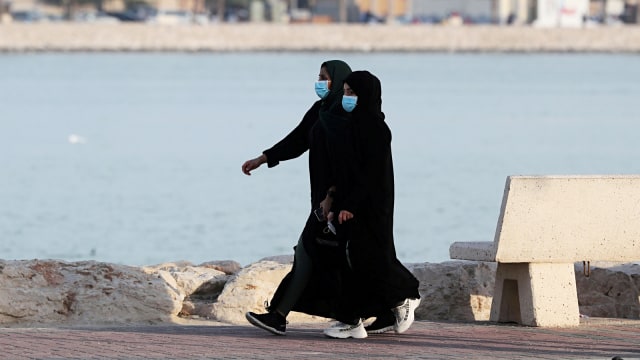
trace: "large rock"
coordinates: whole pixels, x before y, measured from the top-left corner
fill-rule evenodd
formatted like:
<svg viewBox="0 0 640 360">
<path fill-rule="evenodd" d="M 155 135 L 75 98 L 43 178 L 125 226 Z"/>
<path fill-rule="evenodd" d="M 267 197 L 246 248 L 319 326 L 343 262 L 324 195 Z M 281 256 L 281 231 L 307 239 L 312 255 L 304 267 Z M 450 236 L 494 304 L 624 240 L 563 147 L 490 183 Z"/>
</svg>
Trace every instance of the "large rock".
<svg viewBox="0 0 640 360">
<path fill-rule="evenodd" d="M 415 313 L 417 319 L 428 320 L 441 320 L 464 321 L 485 320 L 489 319 L 495 276 L 496 264 L 470 261 L 453 261 L 441 263 L 423 263 L 406 265 L 420 282 L 419 289 L 421 297 L 421 302 Z"/>
<path fill-rule="evenodd" d="M 202 263 L 197 267 L 205 267 L 215 269 L 223 272 L 228 275 L 234 274 L 240 271 L 243 267 L 238 262 L 231 260 L 218 260 Z"/>
<path fill-rule="evenodd" d="M 164 274 L 171 276 L 175 281 L 175 286 L 182 296 L 186 297 L 197 292 L 206 293 L 212 285 L 210 284 L 226 283 L 228 275 L 221 271 L 209 266 L 194 266 L 190 263 L 186 262 L 181 262 L 177 263 L 168 263 L 142 268 L 146 273 L 153 274 L 162 274 L 164 279 Z M 174 282 L 170 280 L 169 281 L 172 285 Z M 211 300 L 215 300 L 214 296 Z"/>
<path fill-rule="evenodd" d="M 228 282 L 212 308 L 212 317 L 219 321 L 235 324 L 248 324 L 244 314 L 248 311 L 263 313 L 265 309 L 265 302 L 270 300 L 279 284 L 284 277 L 292 268 L 292 257 L 277 257 L 262 260 L 245 267 Z M 294 312 L 287 317 L 288 322 L 326 322 L 327 319 Z"/>
<path fill-rule="evenodd" d="M 49 260 L 5 261 L 0 260 L 0 324 L 5 325 L 19 324 L 21 325 L 53 323 L 58 324 L 93 324 L 150 323 L 171 321 L 173 315 L 177 314 L 182 305 L 182 296 L 157 274 L 146 274 L 138 268 L 90 261 L 73 263 Z"/>
<path fill-rule="evenodd" d="M 19 325 L 68 324 L 115 324 L 132 323 L 181 322 L 177 315 L 188 317 L 198 316 L 234 324 L 247 324 L 243 314 L 248 311 L 264 312 L 264 302 L 270 300 L 283 277 L 292 269 L 292 256 L 279 256 L 260 260 L 238 271 L 239 265 L 224 261 L 224 270 L 213 262 L 197 266 L 187 262 L 169 263 L 140 268 L 89 261 L 72 263 L 50 260 L 0 261 L 0 325 Z M 415 317 L 420 320 L 472 321 L 489 319 L 496 264 L 470 261 L 452 261 L 441 263 L 420 263 L 407 266 L 420 281 L 419 290 L 422 300 Z M 576 264 L 577 291 L 581 314 L 596 317 L 640 318 L 640 264 L 612 265 L 594 264 L 588 277 L 584 276 L 581 264 Z M 292 312 L 288 318 L 289 322 L 324 322 L 328 320 Z"/>
<path fill-rule="evenodd" d="M 626 318 L 636 319 L 640 318 L 640 264 L 606 264 L 600 265 L 596 264 L 592 267 L 590 272 L 585 270 L 582 264 L 575 264 L 579 306 L 581 314 L 593 317 Z"/>
<path fill-rule="evenodd" d="M 209 262 L 198 266 L 194 266 L 190 262 L 182 261 L 183 262 L 167 263 L 142 268 L 147 273 L 152 274 L 156 274 L 166 281 L 168 285 L 176 291 L 184 299 L 180 312 L 176 314 L 184 317 L 191 316 L 195 316 L 207 318 L 211 318 L 212 304 L 216 302 L 230 275 L 220 270 L 235 271 L 236 265 L 239 269 L 239 264 L 226 261 L 222 263 L 214 262 Z"/>
</svg>

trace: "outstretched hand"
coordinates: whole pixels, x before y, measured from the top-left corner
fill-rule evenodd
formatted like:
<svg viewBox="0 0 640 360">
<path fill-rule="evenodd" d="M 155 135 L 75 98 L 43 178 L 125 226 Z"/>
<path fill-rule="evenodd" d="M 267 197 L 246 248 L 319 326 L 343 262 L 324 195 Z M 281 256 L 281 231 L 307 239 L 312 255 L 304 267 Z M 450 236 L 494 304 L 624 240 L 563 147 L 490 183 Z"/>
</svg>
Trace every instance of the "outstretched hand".
<svg viewBox="0 0 640 360">
<path fill-rule="evenodd" d="M 267 162 L 267 158 L 264 154 L 260 155 L 260 156 L 250 160 L 245 161 L 242 166 L 242 172 L 247 175 L 251 176 L 251 171 L 257 168 L 264 163 Z"/>
</svg>

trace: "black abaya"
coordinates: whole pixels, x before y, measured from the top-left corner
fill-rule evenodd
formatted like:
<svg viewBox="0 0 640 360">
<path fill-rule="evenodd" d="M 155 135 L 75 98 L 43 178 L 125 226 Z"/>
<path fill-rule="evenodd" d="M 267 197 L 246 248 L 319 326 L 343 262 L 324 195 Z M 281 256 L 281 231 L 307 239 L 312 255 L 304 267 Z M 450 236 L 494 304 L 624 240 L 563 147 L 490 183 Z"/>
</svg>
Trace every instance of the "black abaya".
<svg viewBox="0 0 640 360">
<path fill-rule="evenodd" d="M 353 168 L 342 185 L 347 188 L 346 204 L 354 215 L 352 227 L 349 235 L 349 251 L 352 275 L 348 285 L 353 302 L 352 307 L 358 316 L 364 318 L 375 316 L 390 309 L 406 298 L 419 298 L 418 288 L 419 282 L 408 269 L 401 264 L 396 255 L 393 232 L 394 198 L 394 178 L 391 148 L 391 132 L 386 123 L 384 114 L 381 110 L 381 88 L 379 80 L 367 71 L 355 71 L 345 81 L 358 96 L 358 103 L 352 114 L 350 126 L 355 160 L 343 159 L 346 172 Z M 341 184 L 337 184 L 338 192 L 342 194 Z"/>
</svg>

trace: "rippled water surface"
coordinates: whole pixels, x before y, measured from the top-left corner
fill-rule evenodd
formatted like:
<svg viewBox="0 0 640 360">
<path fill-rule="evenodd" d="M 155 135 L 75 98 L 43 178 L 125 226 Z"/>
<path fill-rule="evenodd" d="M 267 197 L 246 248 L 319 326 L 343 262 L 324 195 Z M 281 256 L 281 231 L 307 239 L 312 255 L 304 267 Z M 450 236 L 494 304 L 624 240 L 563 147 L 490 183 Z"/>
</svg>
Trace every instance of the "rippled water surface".
<svg viewBox="0 0 640 360">
<path fill-rule="evenodd" d="M 447 261 L 450 242 L 465 240 L 492 240 L 506 176 L 512 174 L 640 174 L 640 101 L 640 57 L 631 55 L 400 54 L 242 53 L 236 54 L 41 54 L 0 56 L 0 214 L 0 259 L 56 258 L 72 261 L 90 259 L 135 265 L 186 259 L 195 263 L 228 258 L 246 264 L 266 256 L 291 253 L 306 218 L 309 194 L 306 155 L 272 169 L 260 168 L 249 178 L 239 172 L 242 162 L 274 144 L 297 124 L 303 114 L 316 97 L 312 88 L 322 61 L 341 57 L 357 69 L 368 69 L 379 76 L 383 84 L 383 107 L 392 130 L 396 180 L 396 244 L 399 257 L 403 262 Z"/>
</svg>

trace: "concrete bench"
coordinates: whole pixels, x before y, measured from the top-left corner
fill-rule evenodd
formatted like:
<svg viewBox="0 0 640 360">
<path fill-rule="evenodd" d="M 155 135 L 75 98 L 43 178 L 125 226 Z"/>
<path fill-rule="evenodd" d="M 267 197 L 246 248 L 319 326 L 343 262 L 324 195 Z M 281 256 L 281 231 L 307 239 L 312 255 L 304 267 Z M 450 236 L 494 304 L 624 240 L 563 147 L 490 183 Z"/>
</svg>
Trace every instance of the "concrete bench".
<svg viewBox="0 0 640 360">
<path fill-rule="evenodd" d="M 640 176 L 630 175 L 611 176 L 511 176 L 507 178 L 494 242 L 455 242 L 450 247 L 450 258 L 456 259 L 497 262 L 497 267 L 490 319 L 495 322 L 515 322 L 530 326 L 553 327 L 579 326 L 579 312 L 574 267 L 576 261 L 604 261 L 627 262 L 640 261 Z"/>
</svg>

